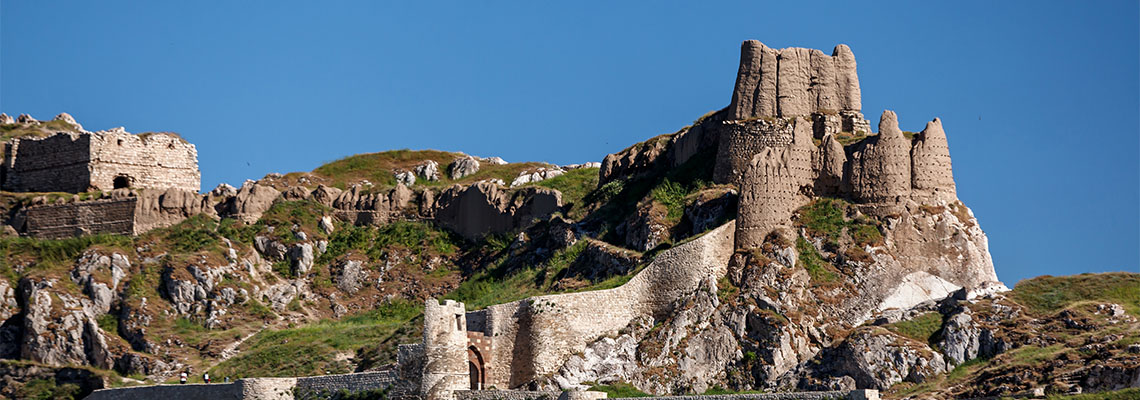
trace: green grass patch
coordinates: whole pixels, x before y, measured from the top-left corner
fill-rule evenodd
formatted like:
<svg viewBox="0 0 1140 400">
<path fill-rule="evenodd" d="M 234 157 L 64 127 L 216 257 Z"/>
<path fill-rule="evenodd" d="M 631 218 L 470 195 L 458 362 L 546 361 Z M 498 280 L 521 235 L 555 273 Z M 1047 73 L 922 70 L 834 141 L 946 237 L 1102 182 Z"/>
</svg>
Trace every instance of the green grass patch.
<svg viewBox="0 0 1140 400">
<path fill-rule="evenodd" d="M 875 220 L 864 216 L 853 219 L 845 218 L 850 204 L 840 199 L 822 198 L 813 201 L 799 210 L 799 223 L 804 226 L 810 235 L 816 237 L 825 237 L 829 245 L 836 246 L 845 231 L 849 234 L 854 242 L 859 245 L 878 245 L 883 243 L 883 237 Z"/>
<path fill-rule="evenodd" d="M 638 389 L 631 384 L 620 381 L 607 384 L 596 384 L 591 386 L 588 390 L 603 392 L 607 394 L 608 398 L 612 398 L 651 397 L 650 395 Z"/>
<path fill-rule="evenodd" d="M 335 360 L 336 353 L 354 352 L 366 346 L 382 341 L 422 313 L 422 305 L 410 302 L 394 302 L 365 313 L 346 317 L 338 321 L 326 320 L 294 328 L 260 332 L 243 344 L 240 354 L 217 365 L 210 369 L 210 374 L 216 377 L 229 376 L 233 379 L 244 377 L 281 377 L 344 373 L 351 372 L 351 365 Z"/>
<path fill-rule="evenodd" d="M 886 325 L 887 329 L 893 332 L 924 343 L 933 343 L 937 332 L 941 329 L 944 317 L 941 313 L 935 312 L 930 312 L 911 319 Z"/>
<path fill-rule="evenodd" d="M 50 270 L 58 268 L 71 266 L 84 251 L 94 246 L 99 246 L 119 249 L 128 254 L 133 253 L 133 239 L 127 236 L 102 234 L 55 240 L 18 237 L 0 238 L 0 270 L 8 279 L 15 281 L 18 277 L 12 266 L 20 262 L 32 262 L 29 268 L 24 270 L 24 274 L 38 270 Z"/>
<path fill-rule="evenodd" d="M 1115 391 L 1096 393 L 1088 393 L 1072 395 L 1064 395 L 1056 394 L 1047 396 L 1047 399 L 1052 400 L 1131 400 L 1140 399 L 1140 388 L 1129 388 Z"/>
<path fill-rule="evenodd" d="M 595 168 L 580 168 L 571 170 L 562 175 L 535 183 L 536 185 L 557 190 L 562 193 L 562 201 L 568 216 L 575 217 L 582 216 L 585 210 L 584 202 L 587 195 L 598 186 L 599 170 Z"/>
<path fill-rule="evenodd" d="M 796 243 L 796 247 L 798 254 L 798 264 L 802 267 L 806 269 L 813 283 L 825 283 L 834 282 L 838 278 L 831 265 L 825 261 L 812 244 L 802 237 L 798 237 Z"/>
<path fill-rule="evenodd" d="M 1095 301 L 1119 303 L 1133 316 L 1140 316 L 1140 274 L 1119 272 L 1117 273 L 1089 273 L 1077 275 L 1055 277 L 1047 275 L 1020 281 L 1008 295 L 1017 302 L 1027 307 L 1033 312 L 1041 314 L 1053 313 L 1061 310 L 1076 302 L 1083 301 Z"/>
<path fill-rule="evenodd" d="M 651 190 L 650 194 L 654 200 L 664 205 L 667 210 L 666 219 L 674 224 L 679 221 L 683 215 L 685 204 L 685 197 L 693 191 L 680 184 L 672 181 L 667 178 Z"/>
<path fill-rule="evenodd" d="M 96 320 L 99 327 L 105 332 L 109 334 L 117 334 L 118 330 L 118 319 L 116 315 L 110 314 L 102 314 L 97 317 Z"/>
</svg>

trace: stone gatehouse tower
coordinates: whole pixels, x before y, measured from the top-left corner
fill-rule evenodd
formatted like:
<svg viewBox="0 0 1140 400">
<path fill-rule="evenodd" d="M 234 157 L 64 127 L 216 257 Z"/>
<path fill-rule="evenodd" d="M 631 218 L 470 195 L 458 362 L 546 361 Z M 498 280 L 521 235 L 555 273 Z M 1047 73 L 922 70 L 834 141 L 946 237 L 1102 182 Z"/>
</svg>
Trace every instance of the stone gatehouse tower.
<svg viewBox="0 0 1140 400">
<path fill-rule="evenodd" d="M 200 188 L 200 177 L 195 146 L 173 133 L 147 133 L 135 135 L 118 128 L 113 130 L 96 132 L 61 132 L 43 138 L 16 138 L 4 144 L 4 160 L 0 172 L 0 189 L 17 192 L 46 192 L 53 191 L 77 193 L 92 190 L 108 191 L 119 188 L 174 188 L 197 192 Z"/>
</svg>

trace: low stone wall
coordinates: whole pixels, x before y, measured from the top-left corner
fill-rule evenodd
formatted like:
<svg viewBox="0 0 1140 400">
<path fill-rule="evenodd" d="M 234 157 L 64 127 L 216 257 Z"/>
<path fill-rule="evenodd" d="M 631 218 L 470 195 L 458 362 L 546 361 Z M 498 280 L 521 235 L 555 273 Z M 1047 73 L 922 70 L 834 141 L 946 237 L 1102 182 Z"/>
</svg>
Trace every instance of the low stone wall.
<svg viewBox="0 0 1140 400">
<path fill-rule="evenodd" d="M 562 392 L 558 391 L 532 391 L 510 390 L 482 390 L 478 391 L 468 390 L 455 391 L 456 400 L 558 400 Z"/>
<path fill-rule="evenodd" d="M 880 398 L 877 390 L 855 390 L 853 391 L 802 392 L 751 394 L 700 395 L 680 396 L 669 396 L 651 397 L 657 400 L 879 400 Z M 616 398 L 611 400 L 643 400 L 646 398 Z"/>
<path fill-rule="evenodd" d="M 256 378 L 239 380 L 233 383 L 225 384 L 185 384 L 145 386 L 97 390 L 85 399 L 90 400 L 132 400 L 155 399 L 204 400 L 290 400 L 294 399 L 293 390 L 297 380 L 293 378 Z"/>
<path fill-rule="evenodd" d="M 323 394 L 333 393 L 343 390 L 354 392 L 373 390 L 382 390 L 397 383 L 397 375 L 395 370 L 385 371 L 334 375 L 316 376 L 296 378 L 296 385 L 294 392 L 296 399 L 319 398 Z"/>
<path fill-rule="evenodd" d="M 78 236 L 82 234 L 114 234 L 129 235 L 133 234 L 136 199 L 132 198 L 83 201 L 64 204 L 54 204 L 29 207 L 26 211 L 26 232 L 28 236 L 38 238 L 57 239 Z"/>
</svg>

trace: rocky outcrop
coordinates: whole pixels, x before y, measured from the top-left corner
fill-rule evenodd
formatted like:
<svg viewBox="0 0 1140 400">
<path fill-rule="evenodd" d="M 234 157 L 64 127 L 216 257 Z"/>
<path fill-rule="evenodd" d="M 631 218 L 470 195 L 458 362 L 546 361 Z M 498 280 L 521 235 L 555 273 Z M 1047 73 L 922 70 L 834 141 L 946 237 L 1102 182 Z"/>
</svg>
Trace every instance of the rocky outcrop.
<svg viewBox="0 0 1140 400">
<path fill-rule="evenodd" d="M 480 167 L 479 161 L 469 155 L 464 157 L 458 158 L 449 166 L 449 177 L 453 180 L 457 180 L 474 174 L 479 171 Z"/>
<path fill-rule="evenodd" d="M 64 365 L 71 364 L 96 366 L 102 368 L 109 368 L 115 364 L 107 341 L 95 318 L 100 314 L 91 300 L 75 296 L 55 288 L 59 282 L 51 279 L 37 280 L 25 278 L 20 284 L 20 295 L 22 299 L 20 303 L 24 305 L 23 332 L 20 348 L 20 358 L 52 365 Z"/>
<path fill-rule="evenodd" d="M 690 204 L 685 208 L 684 215 L 690 226 L 690 235 L 696 235 L 721 225 L 734 217 L 737 207 L 738 195 L 736 190 L 728 188 L 718 188 L 699 192 Z"/>
<path fill-rule="evenodd" d="M 849 376 L 854 379 L 857 387 L 884 390 L 899 382 L 908 382 L 921 383 L 937 375 L 947 371 L 947 366 L 941 354 L 932 350 L 927 345 L 897 335 L 885 329 L 877 327 L 865 327 L 857 329 L 846 338 L 842 344 L 822 355 L 819 364 L 829 375 L 834 377 Z"/>
<path fill-rule="evenodd" d="M 559 176 L 565 173 L 562 169 L 555 167 L 551 168 L 542 168 L 532 171 L 525 171 L 521 173 L 511 182 L 510 187 L 516 187 L 549 179 Z"/>
<path fill-rule="evenodd" d="M 261 215 L 271 207 L 273 203 L 281 193 L 271 186 L 259 184 L 255 182 L 248 182 L 237 192 L 236 196 L 229 200 L 226 214 L 237 218 L 246 223 L 253 223 L 260 219 Z"/>
<path fill-rule="evenodd" d="M 103 314 L 109 313 L 118 296 L 117 292 L 120 284 L 130 269 L 130 263 L 127 257 L 119 253 L 113 253 L 109 256 L 104 255 L 99 252 L 90 250 L 82 255 L 71 272 L 71 280 L 80 287 L 93 303 L 94 309 Z"/>
<path fill-rule="evenodd" d="M 667 219 L 668 210 L 665 206 L 652 202 L 643 202 L 638 207 L 616 230 L 617 234 L 624 238 L 625 246 L 641 252 L 648 251 L 667 241 L 671 237 L 670 230 L 673 226 Z"/>
<path fill-rule="evenodd" d="M 587 239 L 586 245 L 576 260 L 570 265 L 568 274 L 589 280 L 596 281 L 617 275 L 626 275 L 636 267 L 640 260 L 641 255 L 629 250 L 620 248 L 592 239 Z"/>
<path fill-rule="evenodd" d="M 217 201 L 212 201 L 211 196 L 202 196 L 197 193 L 185 190 L 172 188 L 164 190 L 138 190 L 137 195 L 137 201 L 134 215 L 135 233 L 140 234 L 158 228 L 170 226 L 196 215 L 203 214 L 213 218 L 219 218 L 215 205 Z M 241 192 L 234 194 L 234 204 L 238 207 L 246 218 L 259 217 L 271 205 L 273 200 L 269 196 L 276 197 L 276 191 L 271 188 L 259 188 L 255 194 L 252 188 L 241 196 Z"/>
<path fill-rule="evenodd" d="M 466 187 L 455 185 L 443 191 L 438 197 L 435 218 L 436 222 L 469 239 L 475 239 L 489 233 L 500 233 L 528 228 L 536 219 L 544 219 L 561 209 L 561 193 L 553 189 L 529 187 L 511 191 L 504 190 L 497 185 L 486 182 L 479 182 Z"/>
<path fill-rule="evenodd" d="M 14 124 L 17 121 L 12 117 L 10 116 L 5 113 L 0 113 L 0 125 Z"/>
</svg>

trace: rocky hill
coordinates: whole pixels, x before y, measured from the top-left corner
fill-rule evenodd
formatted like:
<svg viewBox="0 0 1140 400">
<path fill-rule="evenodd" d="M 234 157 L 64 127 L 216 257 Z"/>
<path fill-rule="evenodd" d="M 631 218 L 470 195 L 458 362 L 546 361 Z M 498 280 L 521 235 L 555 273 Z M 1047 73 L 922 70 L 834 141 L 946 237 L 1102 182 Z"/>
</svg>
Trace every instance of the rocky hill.
<svg viewBox="0 0 1140 400">
<path fill-rule="evenodd" d="M 673 133 L 657 136 L 592 163 L 567 166 L 506 161 L 447 152 L 402 150 L 352 156 L 303 172 L 270 175 L 235 188 L 224 184 L 205 194 L 176 190 L 132 189 L 78 193 L 0 193 L 8 225 L 0 244 L 0 396 L 68 398 L 101 387 L 168 381 L 183 370 L 223 377 L 316 375 L 381 369 L 395 362 L 397 344 L 419 341 L 425 298 L 454 298 L 473 310 L 547 294 L 574 293 L 620 287 L 642 272 L 675 269 L 668 252 L 718 229 L 732 237 L 723 265 L 702 266 L 719 273 L 647 314 L 584 343 L 519 386 L 549 389 L 590 388 L 668 394 L 875 388 L 892 398 L 944 398 L 1115 391 L 1140 386 L 1140 274 L 1125 273 L 1034 278 L 1007 290 L 997 279 L 982 226 L 956 194 L 946 133 L 936 117 L 918 132 L 902 131 L 893 112 L 884 112 L 874 133 L 863 116 L 854 54 L 842 44 L 829 55 L 811 49 L 773 49 L 751 40 L 743 44 L 740 68 L 730 104 Z M 49 239 L 29 237 L 36 212 L 78 208 L 130 199 L 131 234 L 97 234 Z M 0 117 L 4 138 L 41 137 L 61 128 L 29 117 Z M 83 129 L 65 113 L 51 123 Z M 626 305 L 596 304 L 598 311 Z"/>
</svg>

